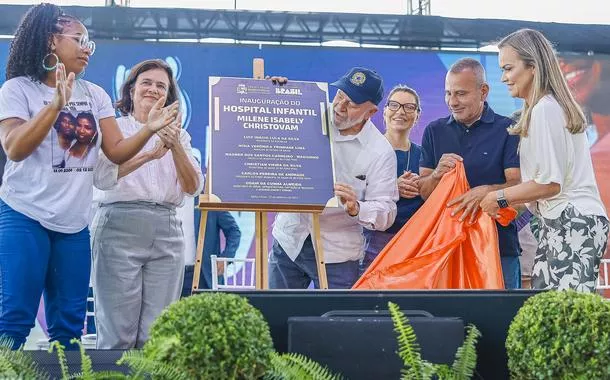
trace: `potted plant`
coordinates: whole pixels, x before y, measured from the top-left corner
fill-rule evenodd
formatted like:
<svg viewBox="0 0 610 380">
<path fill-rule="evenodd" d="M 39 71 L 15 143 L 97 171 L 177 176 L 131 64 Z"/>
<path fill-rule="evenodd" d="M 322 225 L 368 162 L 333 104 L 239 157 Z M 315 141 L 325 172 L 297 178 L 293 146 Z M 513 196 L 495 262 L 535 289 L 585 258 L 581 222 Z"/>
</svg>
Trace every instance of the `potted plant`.
<svg viewBox="0 0 610 380">
<path fill-rule="evenodd" d="M 508 357 L 508 366 L 512 377 L 516 379 L 610 379 L 610 303 L 598 295 L 566 290 L 568 291 L 550 291 L 535 295 L 527 300 L 519 311 L 510 325 L 506 345 Z"/>
<path fill-rule="evenodd" d="M 217 292 L 197 295 L 185 298 L 169 306 L 155 321 L 151 327 L 148 341 L 144 347 L 144 354 L 146 358 L 160 361 L 185 371 L 191 379 L 256 379 L 262 376 L 270 366 L 273 344 L 267 323 L 260 312 L 248 303 L 246 299 L 233 294 Z"/>
</svg>

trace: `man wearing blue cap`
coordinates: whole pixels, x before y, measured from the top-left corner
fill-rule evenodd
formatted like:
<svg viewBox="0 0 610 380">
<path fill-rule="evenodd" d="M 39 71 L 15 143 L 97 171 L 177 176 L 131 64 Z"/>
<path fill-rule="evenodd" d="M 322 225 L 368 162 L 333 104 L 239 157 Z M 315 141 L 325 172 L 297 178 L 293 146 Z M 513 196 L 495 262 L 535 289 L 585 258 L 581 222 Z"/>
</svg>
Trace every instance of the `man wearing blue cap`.
<svg viewBox="0 0 610 380">
<path fill-rule="evenodd" d="M 383 97 L 383 85 L 381 77 L 374 71 L 357 66 L 331 85 L 339 89 L 332 103 L 333 151 L 336 177 L 335 194 L 341 200 L 342 208 L 326 208 L 320 217 L 321 235 L 325 258 L 327 276 L 329 288 L 350 289 L 358 278 L 359 261 L 364 255 L 363 227 L 372 230 L 387 230 L 395 220 L 398 195 L 396 180 L 396 158 L 392 147 L 369 119 L 378 111 L 378 105 Z M 273 289 L 292 289 L 307 288 L 312 281 L 319 288 L 315 254 L 311 239 L 313 230 L 311 214 L 278 213 L 273 230 L 274 242 L 269 261 L 269 286 Z"/>
</svg>

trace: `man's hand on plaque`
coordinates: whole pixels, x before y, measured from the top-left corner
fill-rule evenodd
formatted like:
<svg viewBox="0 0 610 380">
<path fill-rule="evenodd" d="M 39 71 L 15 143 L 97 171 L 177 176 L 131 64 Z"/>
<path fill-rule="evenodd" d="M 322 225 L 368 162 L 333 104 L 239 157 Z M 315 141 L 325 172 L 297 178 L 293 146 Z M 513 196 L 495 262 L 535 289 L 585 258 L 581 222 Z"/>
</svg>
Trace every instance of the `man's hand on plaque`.
<svg viewBox="0 0 610 380">
<path fill-rule="evenodd" d="M 335 194 L 339 199 L 341 203 L 346 211 L 350 216 L 354 216 L 358 215 L 360 206 L 359 205 L 357 196 L 353 188 L 346 184 L 340 183 L 336 183 L 334 186 Z"/>
<path fill-rule="evenodd" d="M 273 84 L 282 86 L 283 85 L 287 83 L 288 79 L 287 77 L 277 76 L 266 76 L 265 80 L 266 79 L 271 80 Z"/>
</svg>

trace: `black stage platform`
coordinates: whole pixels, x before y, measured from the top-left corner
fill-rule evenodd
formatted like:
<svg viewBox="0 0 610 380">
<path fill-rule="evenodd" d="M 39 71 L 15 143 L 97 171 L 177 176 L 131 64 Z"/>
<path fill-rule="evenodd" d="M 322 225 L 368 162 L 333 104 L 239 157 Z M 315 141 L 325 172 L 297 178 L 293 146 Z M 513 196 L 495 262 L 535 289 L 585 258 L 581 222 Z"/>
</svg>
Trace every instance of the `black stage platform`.
<svg viewBox="0 0 610 380">
<path fill-rule="evenodd" d="M 538 292 L 529 290 L 513 290 L 511 291 L 323 291 L 253 291 L 235 292 L 249 299 L 250 303 L 261 311 L 270 325 L 271 333 L 276 349 L 282 352 L 288 352 L 288 318 L 298 316 L 318 316 L 333 310 L 386 310 L 388 301 L 394 302 L 403 310 L 424 310 L 438 317 L 460 317 L 466 325 L 470 323 L 475 324 L 482 334 L 477 347 L 478 355 L 477 378 L 492 379 L 508 379 L 508 374 L 505 342 L 510 323 L 526 299 Z M 369 372 L 384 373 L 384 369 L 379 367 L 384 363 L 371 360 L 365 364 L 369 367 Z M 355 361 L 355 358 L 343 358 L 340 363 L 325 362 L 332 369 L 338 370 L 349 360 Z M 350 380 L 367 379 L 362 372 L 350 373 Z M 374 333 L 367 337 L 363 337 L 362 344 L 366 345 L 368 340 L 376 340 Z M 331 345 L 338 342 L 325 340 L 322 344 Z"/>
<path fill-rule="evenodd" d="M 370 311 L 386 311 L 388 300 L 398 304 L 401 310 L 423 310 L 439 318 L 439 328 L 448 333 L 440 333 L 430 326 L 430 321 L 421 316 L 418 326 L 413 320 L 416 333 L 421 337 L 441 336 L 442 342 L 420 342 L 424 357 L 441 357 L 446 360 L 447 352 L 452 351 L 459 334 L 455 334 L 455 317 L 459 318 L 464 325 L 472 323 L 483 333 L 477 346 L 478 364 L 475 379 L 508 379 L 505 343 L 509 324 L 526 299 L 538 292 L 528 290 L 514 291 L 309 291 L 252 291 L 234 292 L 249 299 L 250 303 L 261 311 L 269 324 L 275 347 L 280 352 L 289 352 L 289 325 L 293 331 L 291 345 L 295 351 L 305 351 L 311 357 L 352 380 L 369 379 L 399 379 L 400 361 L 395 356 L 395 335 L 389 329 L 388 317 L 383 315 L 374 318 L 377 322 L 363 324 L 362 330 L 348 317 L 337 315 L 325 326 L 325 321 L 317 318 L 293 318 L 298 317 L 318 317 L 333 310 Z M 125 371 L 125 367 L 119 368 L 114 363 L 120 358 L 122 351 L 88 350 L 95 370 L 118 370 Z M 51 371 L 55 377 L 60 373 L 56 355 L 41 351 L 32 351 L 35 360 L 42 368 Z M 80 362 L 77 352 L 69 352 L 68 357 L 72 373 L 79 370 Z M 316 326 L 305 324 L 296 329 L 294 324 L 312 321 L 318 324 L 320 331 L 315 331 Z M 334 333 L 333 329 L 345 331 L 345 335 Z M 384 352 L 380 355 L 380 345 Z M 313 332 L 307 335 L 307 329 Z"/>
</svg>

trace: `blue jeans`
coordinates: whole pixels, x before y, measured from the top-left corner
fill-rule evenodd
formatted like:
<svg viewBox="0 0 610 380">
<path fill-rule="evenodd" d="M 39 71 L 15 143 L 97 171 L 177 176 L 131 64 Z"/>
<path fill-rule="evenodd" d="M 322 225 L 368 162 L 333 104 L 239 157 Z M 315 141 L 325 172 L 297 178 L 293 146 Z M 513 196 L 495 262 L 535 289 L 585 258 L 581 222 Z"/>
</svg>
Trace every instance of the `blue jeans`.
<svg viewBox="0 0 610 380">
<path fill-rule="evenodd" d="M 501 256 L 501 263 L 503 274 L 505 289 L 521 289 L 521 271 L 520 264 L 518 256 Z"/>
<path fill-rule="evenodd" d="M 310 235 L 305 241 L 302 249 L 295 261 L 292 261 L 277 241 L 274 241 L 273 248 L 269 260 L 269 289 L 307 289 L 313 280 L 315 288 L 320 289 L 315 254 Z M 326 264 L 327 277 L 329 289 L 350 289 L 357 280 L 359 275 L 359 262 L 358 260 L 339 263 Z"/>
<path fill-rule="evenodd" d="M 44 295 L 45 312 L 49 335 L 51 341 L 57 340 L 68 349 L 77 348 L 69 343 L 71 339 L 81 337 L 84 325 L 91 264 L 89 233 L 88 227 L 75 234 L 65 234 L 46 229 L 38 222 L 14 210 L 0 200 L 0 336 L 4 336 L 12 340 L 14 349 L 23 345 L 31 329 L 34 325 L 41 295 Z"/>
</svg>

